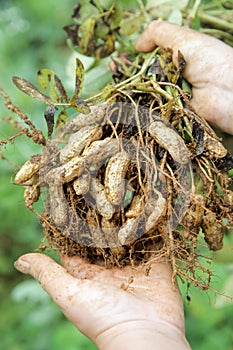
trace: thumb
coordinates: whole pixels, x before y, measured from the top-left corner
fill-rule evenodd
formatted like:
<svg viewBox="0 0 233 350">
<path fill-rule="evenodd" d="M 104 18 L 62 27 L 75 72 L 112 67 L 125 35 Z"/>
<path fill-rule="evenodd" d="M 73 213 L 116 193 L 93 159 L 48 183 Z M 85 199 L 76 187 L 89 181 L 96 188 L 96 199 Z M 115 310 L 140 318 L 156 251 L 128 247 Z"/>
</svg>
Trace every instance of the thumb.
<svg viewBox="0 0 233 350">
<path fill-rule="evenodd" d="M 25 274 L 29 274 L 35 278 L 61 309 L 65 316 L 83 333 L 95 342 L 98 334 L 102 334 L 104 330 L 110 328 L 115 322 L 114 317 L 108 317 L 108 314 L 118 313 L 117 315 L 124 313 L 124 306 L 128 301 L 128 295 L 125 291 L 121 290 L 119 295 L 118 288 L 110 285 L 106 282 L 102 283 L 96 280 L 91 280 L 87 278 L 82 278 L 74 277 L 68 273 L 65 269 L 49 257 L 43 254 L 33 253 L 22 255 L 15 263 L 16 269 Z M 122 304 L 122 297 L 127 300 Z M 134 298 L 132 303 L 134 309 Z M 117 313 L 113 308 L 118 309 Z"/>
<path fill-rule="evenodd" d="M 182 53 L 187 64 L 182 72 L 183 77 L 192 85 L 193 98 L 190 101 L 195 110 L 203 117 L 226 132 L 233 134 L 232 113 L 232 99 L 233 63 L 233 49 L 218 39 L 191 29 L 167 22 L 159 21 L 152 21 L 135 43 L 135 50 L 147 52 L 153 50 L 157 45 L 164 48 L 170 47 L 173 51 L 173 61 L 178 66 L 178 51 Z"/>
<path fill-rule="evenodd" d="M 49 257 L 43 254 L 35 253 L 22 255 L 14 264 L 15 268 L 22 273 L 31 275 L 38 281 L 46 292 L 51 296 L 54 301 L 61 309 L 67 318 L 72 322 L 84 333 L 85 333 L 88 326 L 91 331 L 91 326 L 85 324 L 86 316 L 92 312 L 88 307 L 86 300 L 88 296 L 87 290 L 92 291 L 92 281 L 79 279 L 72 276 L 61 266 Z M 92 334 L 88 334 L 88 336 L 92 336 Z"/>
<path fill-rule="evenodd" d="M 63 308 L 66 307 L 67 302 L 67 298 L 70 293 L 70 287 L 75 285 L 77 288 L 77 284 L 81 282 L 77 279 L 71 276 L 63 267 L 58 264 L 52 259 L 44 254 L 34 253 L 30 253 L 22 256 L 14 263 L 15 268 L 22 273 L 31 275 L 40 283 L 43 288 L 53 299 L 57 303 L 59 307 Z"/>
</svg>

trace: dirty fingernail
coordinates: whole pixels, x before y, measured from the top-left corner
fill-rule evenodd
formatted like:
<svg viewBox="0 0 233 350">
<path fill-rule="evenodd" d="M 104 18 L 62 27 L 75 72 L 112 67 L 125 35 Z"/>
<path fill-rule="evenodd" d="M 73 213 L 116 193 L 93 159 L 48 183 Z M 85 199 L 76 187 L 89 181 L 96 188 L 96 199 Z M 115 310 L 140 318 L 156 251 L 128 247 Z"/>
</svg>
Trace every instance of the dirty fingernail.
<svg viewBox="0 0 233 350">
<path fill-rule="evenodd" d="M 30 266 L 29 262 L 24 260 L 20 258 L 19 259 L 15 261 L 14 266 L 17 270 L 25 274 L 28 274 L 30 271 Z"/>
</svg>

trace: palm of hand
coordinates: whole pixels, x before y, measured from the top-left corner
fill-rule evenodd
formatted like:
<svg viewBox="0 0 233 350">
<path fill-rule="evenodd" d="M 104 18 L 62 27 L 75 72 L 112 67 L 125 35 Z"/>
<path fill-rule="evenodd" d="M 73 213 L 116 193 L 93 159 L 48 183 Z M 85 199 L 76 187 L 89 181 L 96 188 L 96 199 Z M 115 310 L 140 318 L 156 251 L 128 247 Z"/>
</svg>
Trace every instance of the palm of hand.
<svg viewBox="0 0 233 350">
<path fill-rule="evenodd" d="M 68 287 L 72 296 L 72 301 L 64 312 L 69 319 L 82 331 L 88 336 L 96 342 L 96 337 L 112 330 L 115 332 L 119 326 L 123 326 L 127 329 L 130 323 L 137 323 L 154 324 L 165 323 L 179 331 L 184 332 L 184 325 L 182 301 L 176 284 L 172 282 L 172 274 L 170 265 L 164 262 L 153 264 L 148 276 L 143 268 L 136 268 L 126 267 L 122 269 L 116 268 L 108 269 L 95 265 L 88 264 L 78 257 L 70 258 L 64 257 L 62 260 L 63 265 L 71 275 L 75 277 L 72 284 Z"/>
</svg>

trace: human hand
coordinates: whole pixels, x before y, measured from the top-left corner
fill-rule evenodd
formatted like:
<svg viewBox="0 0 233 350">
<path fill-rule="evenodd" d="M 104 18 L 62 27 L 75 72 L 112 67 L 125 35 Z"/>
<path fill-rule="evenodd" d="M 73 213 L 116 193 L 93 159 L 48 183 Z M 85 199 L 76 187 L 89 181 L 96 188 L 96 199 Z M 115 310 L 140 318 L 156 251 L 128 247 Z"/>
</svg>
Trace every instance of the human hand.
<svg viewBox="0 0 233 350">
<path fill-rule="evenodd" d="M 191 104 L 197 113 L 214 125 L 226 132 L 233 135 L 233 48 L 229 46 L 217 39 L 193 30 L 163 21 L 152 21 L 135 43 L 136 50 L 146 52 L 153 50 L 157 46 L 173 48 L 173 59 L 175 64 L 177 64 L 178 49 L 183 55 L 187 64 L 182 74 L 187 81 L 192 85 L 193 96 L 191 100 Z"/>
<path fill-rule="evenodd" d="M 95 343 L 99 349 L 109 350 L 130 349 L 143 349 L 147 350 L 158 349 L 163 350 L 167 349 L 182 350 L 190 349 L 184 334 L 184 320 L 182 300 L 177 285 L 172 282 L 172 271 L 169 263 L 159 262 L 152 264 L 149 273 L 145 273 L 145 267 L 129 267 L 108 269 L 88 263 L 77 257 L 62 257 L 63 268 L 49 257 L 42 254 L 32 253 L 21 256 L 15 263 L 15 267 L 20 271 L 26 274 L 30 274 L 40 282 L 42 286 L 57 304 L 65 315 L 75 326 Z"/>
</svg>

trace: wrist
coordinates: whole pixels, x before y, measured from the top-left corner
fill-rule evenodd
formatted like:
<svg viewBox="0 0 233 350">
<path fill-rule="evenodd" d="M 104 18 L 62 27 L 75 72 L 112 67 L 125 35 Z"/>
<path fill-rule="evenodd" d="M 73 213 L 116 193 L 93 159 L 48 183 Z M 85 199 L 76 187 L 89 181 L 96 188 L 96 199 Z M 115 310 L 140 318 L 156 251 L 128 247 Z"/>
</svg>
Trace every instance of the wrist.
<svg viewBox="0 0 233 350">
<path fill-rule="evenodd" d="M 183 332 L 174 326 L 166 322 L 162 323 L 163 322 L 154 323 L 150 321 L 140 320 L 123 323 L 115 326 L 101 334 L 99 334 L 96 340 L 96 344 L 100 350 L 117 350 L 121 349 L 130 350 L 157 350 L 155 349 L 164 350 L 191 350 L 190 346 L 187 341 Z"/>
</svg>

